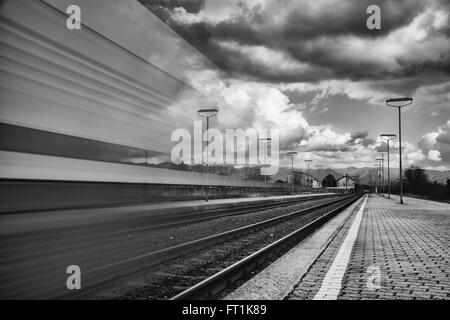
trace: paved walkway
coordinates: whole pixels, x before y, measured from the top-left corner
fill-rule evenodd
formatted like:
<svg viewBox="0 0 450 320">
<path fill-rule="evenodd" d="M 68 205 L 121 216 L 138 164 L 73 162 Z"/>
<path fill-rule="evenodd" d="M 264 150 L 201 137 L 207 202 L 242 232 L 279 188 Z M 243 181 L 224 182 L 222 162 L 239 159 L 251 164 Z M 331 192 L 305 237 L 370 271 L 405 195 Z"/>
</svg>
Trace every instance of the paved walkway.
<svg viewBox="0 0 450 320">
<path fill-rule="evenodd" d="M 400 205 L 397 199 L 387 199 L 371 194 L 360 219 L 356 213 L 345 225 L 287 298 L 292 299 L 450 299 L 450 205 L 446 204 L 409 198 L 405 198 L 405 205 Z M 352 240 L 351 234 L 357 224 L 357 230 Z M 348 259 L 344 256 L 348 252 Z"/>
</svg>

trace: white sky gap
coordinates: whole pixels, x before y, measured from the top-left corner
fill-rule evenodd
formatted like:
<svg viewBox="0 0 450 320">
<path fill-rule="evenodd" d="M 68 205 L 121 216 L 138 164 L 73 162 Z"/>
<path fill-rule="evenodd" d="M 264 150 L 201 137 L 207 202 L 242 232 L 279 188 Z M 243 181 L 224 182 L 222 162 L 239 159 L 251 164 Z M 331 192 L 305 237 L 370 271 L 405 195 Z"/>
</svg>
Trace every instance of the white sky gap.
<svg viewBox="0 0 450 320">
<path fill-rule="evenodd" d="M 368 198 L 366 194 L 364 201 L 361 206 L 346 237 L 339 250 L 330 268 L 324 278 L 321 287 L 314 297 L 314 300 L 336 300 L 342 285 L 342 280 L 346 270 L 354 243 L 356 239 L 361 222 L 363 213 Z"/>
</svg>

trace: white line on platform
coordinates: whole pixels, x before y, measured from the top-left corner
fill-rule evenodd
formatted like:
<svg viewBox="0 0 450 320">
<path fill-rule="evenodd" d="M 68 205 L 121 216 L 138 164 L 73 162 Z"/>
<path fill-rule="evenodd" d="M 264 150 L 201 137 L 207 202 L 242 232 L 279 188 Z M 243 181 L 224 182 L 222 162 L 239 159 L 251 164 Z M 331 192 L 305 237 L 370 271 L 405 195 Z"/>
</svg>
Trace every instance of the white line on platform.
<svg viewBox="0 0 450 320">
<path fill-rule="evenodd" d="M 342 285 L 342 280 L 346 270 L 350 257 L 353 246 L 358 234 L 358 232 L 362 219 L 363 212 L 368 198 L 366 194 L 364 201 L 361 206 L 344 241 L 341 246 L 330 268 L 324 278 L 321 287 L 314 297 L 314 300 L 336 300 Z"/>
</svg>

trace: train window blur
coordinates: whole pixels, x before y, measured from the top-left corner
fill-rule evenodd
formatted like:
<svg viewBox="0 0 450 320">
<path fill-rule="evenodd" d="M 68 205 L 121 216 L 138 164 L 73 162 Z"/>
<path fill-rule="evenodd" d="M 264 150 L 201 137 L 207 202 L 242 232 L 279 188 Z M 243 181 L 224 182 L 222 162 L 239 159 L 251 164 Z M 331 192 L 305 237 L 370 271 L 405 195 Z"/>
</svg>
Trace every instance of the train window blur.
<svg viewBox="0 0 450 320">
<path fill-rule="evenodd" d="M 81 159 L 122 163 L 141 165 L 157 165 L 169 160 L 169 156 L 165 154 L 122 145 L 104 142 L 62 134 L 41 130 L 0 123 L 0 141 L 0 150 L 56 156 Z"/>
</svg>

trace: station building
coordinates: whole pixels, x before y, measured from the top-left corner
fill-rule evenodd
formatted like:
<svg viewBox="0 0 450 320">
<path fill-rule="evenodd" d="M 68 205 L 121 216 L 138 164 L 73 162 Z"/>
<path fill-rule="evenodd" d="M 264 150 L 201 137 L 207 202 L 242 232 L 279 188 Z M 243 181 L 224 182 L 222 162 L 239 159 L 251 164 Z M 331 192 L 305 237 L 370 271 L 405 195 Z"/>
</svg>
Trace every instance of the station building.
<svg viewBox="0 0 450 320">
<path fill-rule="evenodd" d="M 351 189 L 355 189 L 355 180 L 350 177 L 346 175 L 338 179 L 337 178 L 336 185 L 337 183 L 336 187 L 339 188 Z"/>
</svg>

